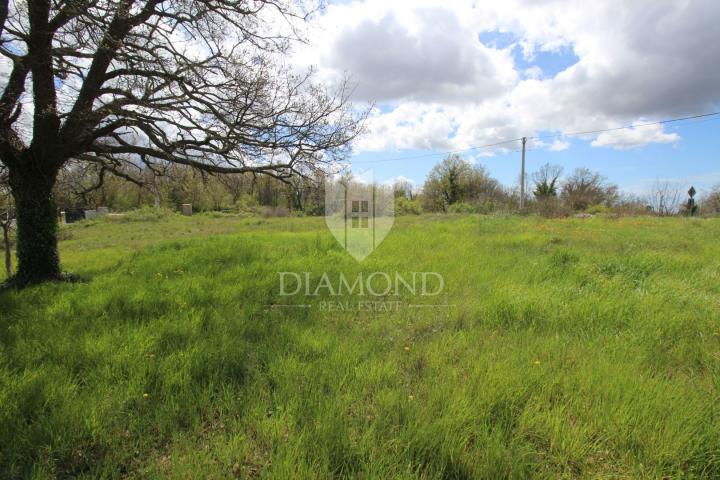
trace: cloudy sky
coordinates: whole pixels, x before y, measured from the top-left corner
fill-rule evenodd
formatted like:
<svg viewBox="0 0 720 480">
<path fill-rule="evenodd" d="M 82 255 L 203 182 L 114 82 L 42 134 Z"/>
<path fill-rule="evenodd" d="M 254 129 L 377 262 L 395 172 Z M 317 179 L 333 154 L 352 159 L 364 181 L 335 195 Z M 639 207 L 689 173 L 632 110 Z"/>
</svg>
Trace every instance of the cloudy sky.
<svg viewBox="0 0 720 480">
<path fill-rule="evenodd" d="M 526 136 L 546 137 L 529 143 L 528 170 L 547 162 L 562 164 L 568 172 L 579 165 L 595 168 L 626 189 L 638 192 L 657 179 L 676 179 L 703 189 L 720 182 L 720 157 L 716 143 L 720 136 L 720 117 L 583 136 L 562 136 L 566 133 L 640 124 L 720 110 L 720 4 L 719 0 L 606 0 L 595 2 L 572 0 L 358 0 L 333 2 L 311 22 L 308 45 L 295 53 L 297 63 L 314 66 L 323 80 L 332 82 L 348 74 L 355 84 L 354 99 L 358 105 L 373 104 L 366 135 L 357 141 L 352 162 L 356 170 L 372 168 L 378 178 L 402 176 L 420 183 L 445 151 L 461 151 L 468 160 L 482 163 L 507 186 L 517 181 L 519 170 L 519 144 L 506 144 L 500 149 L 474 147 Z"/>
</svg>

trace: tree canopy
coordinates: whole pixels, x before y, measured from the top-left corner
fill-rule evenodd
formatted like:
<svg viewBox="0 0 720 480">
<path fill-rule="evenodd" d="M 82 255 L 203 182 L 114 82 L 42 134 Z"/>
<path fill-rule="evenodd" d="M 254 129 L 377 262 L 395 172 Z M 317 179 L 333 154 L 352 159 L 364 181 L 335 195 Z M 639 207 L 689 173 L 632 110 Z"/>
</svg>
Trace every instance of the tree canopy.
<svg viewBox="0 0 720 480">
<path fill-rule="evenodd" d="M 360 132 L 362 118 L 350 106 L 346 82 L 332 89 L 313 82 L 312 71 L 297 72 L 282 59 L 294 41 L 300 40 L 299 27 L 308 12 L 285 0 L 54 0 L 14 1 L 0 0 L 0 52 L 7 75 L 0 82 L 0 161 L 7 169 L 8 179 L 17 204 L 19 272 L 20 284 L 59 276 L 58 255 L 40 255 L 39 249 L 55 250 L 56 239 L 50 193 L 60 169 L 71 160 L 97 165 L 100 183 L 108 173 L 139 184 L 146 169 L 161 175 L 168 165 L 181 164 L 212 173 L 260 173 L 284 179 L 330 164 L 347 153 L 349 142 Z"/>
<path fill-rule="evenodd" d="M 473 201 L 478 202 L 491 200 L 503 194 L 501 186 L 495 179 L 491 178 L 486 170 L 480 165 L 473 165 L 464 160 L 458 154 L 452 154 L 433 167 L 424 185 L 423 192 L 431 210 L 445 210 L 449 206 L 459 202 Z"/>
</svg>

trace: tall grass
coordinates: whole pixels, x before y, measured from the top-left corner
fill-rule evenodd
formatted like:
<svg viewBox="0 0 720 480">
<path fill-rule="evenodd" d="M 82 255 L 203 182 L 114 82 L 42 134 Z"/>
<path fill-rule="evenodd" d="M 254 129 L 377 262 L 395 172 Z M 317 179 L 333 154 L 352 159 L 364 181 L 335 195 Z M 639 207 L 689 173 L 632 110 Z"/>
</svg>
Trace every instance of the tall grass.
<svg viewBox="0 0 720 480">
<path fill-rule="evenodd" d="M 65 268 L 89 279 L 84 284 L 53 284 L 0 295 L 0 478 L 34 477 L 338 478 L 717 478 L 720 474 L 720 422 L 717 397 L 720 378 L 720 221 L 689 219 L 588 219 L 548 220 L 508 217 L 448 216 L 402 218 L 379 248 L 360 265 L 341 249 L 319 219 L 260 219 L 167 216 L 143 221 L 80 223 L 69 228 L 61 248 Z M 382 312 L 324 311 L 319 307 L 328 295 L 300 299 L 279 296 L 279 271 L 311 272 L 311 276 L 430 271 L 444 275 L 444 294 L 430 299 L 401 294 L 401 302 L 453 305 Z M 269 307 L 306 300 L 312 308 Z"/>
</svg>

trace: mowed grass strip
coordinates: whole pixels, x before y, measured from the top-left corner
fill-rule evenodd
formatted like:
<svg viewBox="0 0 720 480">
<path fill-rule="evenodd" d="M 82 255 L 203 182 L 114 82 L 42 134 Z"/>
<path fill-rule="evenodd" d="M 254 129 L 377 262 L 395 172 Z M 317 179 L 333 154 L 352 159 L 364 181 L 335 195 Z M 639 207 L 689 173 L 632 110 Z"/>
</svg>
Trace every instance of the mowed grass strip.
<svg viewBox="0 0 720 480">
<path fill-rule="evenodd" d="M 720 361 L 720 220 L 649 218 L 548 220 L 512 217 L 426 216 L 401 218 L 379 248 L 361 264 L 347 254 L 318 219 L 260 219 L 213 215 L 152 215 L 147 213 L 124 220 L 103 220 L 64 228 L 61 249 L 65 269 L 86 276 L 87 283 L 50 285 L 0 293 L 0 477 L 239 478 L 717 478 L 720 474 L 720 424 L 718 401 Z M 369 300 L 356 295 L 333 298 L 324 289 L 317 297 L 279 296 L 278 271 L 308 272 L 316 282 L 324 272 L 332 279 L 382 273 L 439 272 L 446 286 L 438 297 L 390 296 L 384 300 L 450 305 L 436 308 L 401 308 L 396 311 L 325 311 L 321 302 Z M 311 308 L 267 307 L 307 301 Z"/>
</svg>

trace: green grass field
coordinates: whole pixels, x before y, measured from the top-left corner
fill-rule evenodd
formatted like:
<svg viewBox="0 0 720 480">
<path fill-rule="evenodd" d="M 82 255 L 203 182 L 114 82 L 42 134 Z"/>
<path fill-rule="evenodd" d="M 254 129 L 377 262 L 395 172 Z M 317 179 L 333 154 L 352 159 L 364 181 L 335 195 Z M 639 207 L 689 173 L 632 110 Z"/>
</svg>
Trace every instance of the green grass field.
<svg viewBox="0 0 720 480">
<path fill-rule="evenodd" d="M 62 230 L 61 250 L 64 268 L 87 278 L 83 284 L 54 284 L 0 294 L 0 478 L 47 477 L 171 478 L 719 478 L 720 469 L 720 220 L 639 218 L 546 220 L 533 218 L 460 216 L 399 218 L 385 242 L 362 264 L 350 258 L 319 219 L 258 219 L 211 215 L 154 217 L 146 212 L 126 219 L 75 224 Z M 386 300 L 455 306 L 403 307 L 391 312 L 322 310 L 326 294 L 309 298 L 310 308 L 267 307 L 299 299 L 279 296 L 279 271 L 311 272 L 313 276 L 435 271 L 443 275 L 446 289 L 438 297 L 420 298 L 404 294 Z"/>
</svg>

